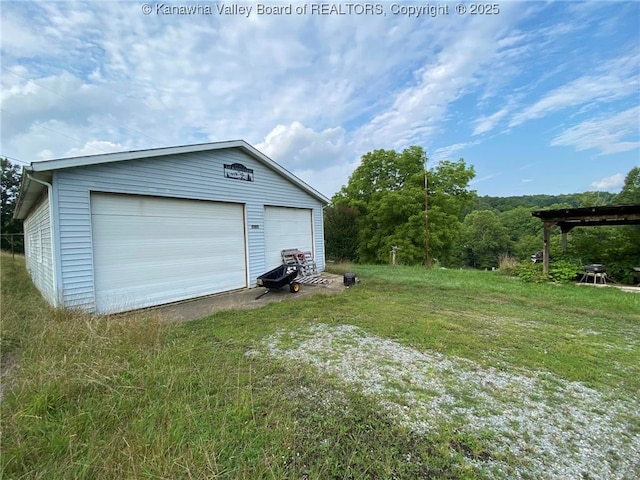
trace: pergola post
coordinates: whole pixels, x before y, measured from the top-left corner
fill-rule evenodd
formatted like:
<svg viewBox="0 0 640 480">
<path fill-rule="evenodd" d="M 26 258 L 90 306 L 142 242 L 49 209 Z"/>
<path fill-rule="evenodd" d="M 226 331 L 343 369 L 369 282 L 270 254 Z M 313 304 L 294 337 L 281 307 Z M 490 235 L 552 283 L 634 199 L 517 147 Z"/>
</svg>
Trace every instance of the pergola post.
<svg viewBox="0 0 640 480">
<path fill-rule="evenodd" d="M 571 225 L 560 225 L 562 237 L 561 235 L 561 245 L 562 253 L 564 254 L 566 253 L 567 243 L 567 236 L 568 232 L 572 230 L 575 227 Z"/>
<path fill-rule="evenodd" d="M 550 230 L 553 225 L 555 225 L 555 222 L 544 222 L 543 235 L 543 274 L 549 274 L 549 267 L 550 259 L 549 255 L 550 245 Z"/>
</svg>

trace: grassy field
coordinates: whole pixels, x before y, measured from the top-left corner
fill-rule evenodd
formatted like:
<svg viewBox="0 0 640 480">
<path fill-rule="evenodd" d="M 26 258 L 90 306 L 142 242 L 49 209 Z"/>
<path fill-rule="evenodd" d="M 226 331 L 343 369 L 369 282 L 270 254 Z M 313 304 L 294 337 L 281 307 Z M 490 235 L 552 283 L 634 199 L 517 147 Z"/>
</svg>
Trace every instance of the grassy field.
<svg viewBox="0 0 640 480">
<path fill-rule="evenodd" d="M 103 478 L 347 479 L 602 478 L 632 479 L 640 477 L 640 294 L 573 285 L 529 284 L 488 272 L 357 266 L 336 267 L 357 272 L 361 283 L 341 294 L 272 304 L 257 310 L 226 312 L 188 323 L 161 323 L 151 311 L 124 317 L 95 317 L 47 307 L 33 288 L 25 272 L 23 260 L 2 255 L 2 478 L 98 479 Z"/>
</svg>

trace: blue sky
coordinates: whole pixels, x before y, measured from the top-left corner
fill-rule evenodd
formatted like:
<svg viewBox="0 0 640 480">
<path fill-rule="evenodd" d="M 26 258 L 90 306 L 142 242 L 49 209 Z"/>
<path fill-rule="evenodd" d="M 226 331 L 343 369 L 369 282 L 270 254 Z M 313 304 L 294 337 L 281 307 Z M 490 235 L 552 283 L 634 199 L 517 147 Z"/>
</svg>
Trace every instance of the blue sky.
<svg viewBox="0 0 640 480">
<path fill-rule="evenodd" d="M 493 14 L 478 15 L 456 13 L 454 3 L 374 2 L 376 14 L 310 14 L 312 2 L 282 0 L 258 2 L 149 2 L 151 14 L 143 14 L 144 1 L 80 2 L 56 1 L 0 1 L 1 8 L 1 154 L 24 163 L 54 158 L 243 138 L 330 198 L 345 183 L 365 152 L 380 148 L 397 149 L 420 144 L 428 153 L 430 167 L 442 160 L 464 158 L 477 172 L 471 187 L 481 195 L 561 194 L 591 190 L 620 191 L 627 171 L 640 164 L 640 1 L 568 2 L 502 1 L 491 8 Z M 437 16 L 397 14 L 398 6 L 429 5 L 441 7 Z M 257 4 L 293 6 L 291 15 L 257 15 Z M 194 15 L 164 15 L 161 5 L 197 7 Z M 220 5 L 252 7 L 250 15 L 219 15 Z M 347 3 L 326 2 L 346 13 Z M 307 14 L 295 14 L 295 9 L 307 4 Z"/>
</svg>

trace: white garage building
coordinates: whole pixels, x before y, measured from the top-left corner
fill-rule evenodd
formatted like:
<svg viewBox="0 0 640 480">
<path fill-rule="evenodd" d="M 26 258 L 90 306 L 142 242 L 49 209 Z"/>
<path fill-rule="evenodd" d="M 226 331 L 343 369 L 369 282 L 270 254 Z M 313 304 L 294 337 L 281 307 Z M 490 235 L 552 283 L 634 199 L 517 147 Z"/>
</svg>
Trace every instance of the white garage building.
<svg viewBox="0 0 640 480">
<path fill-rule="evenodd" d="M 312 252 L 320 270 L 324 270 L 323 209 L 328 199 L 244 141 L 235 141 L 136 151 L 34 162 L 24 170 L 15 216 L 24 220 L 26 266 L 35 284 L 50 304 L 101 313 L 114 313 L 255 286 L 257 276 L 281 264 L 281 249 L 297 248 Z"/>
</svg>

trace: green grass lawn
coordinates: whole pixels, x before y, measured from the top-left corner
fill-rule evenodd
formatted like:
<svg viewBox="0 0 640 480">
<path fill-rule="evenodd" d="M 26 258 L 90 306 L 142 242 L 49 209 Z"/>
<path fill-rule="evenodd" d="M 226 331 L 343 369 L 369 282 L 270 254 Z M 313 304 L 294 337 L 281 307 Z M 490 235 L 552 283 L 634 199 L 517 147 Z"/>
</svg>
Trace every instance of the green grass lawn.
<svg viewBox="0 0 640 480">
<path fill-rule="evenodd" d="M 270 304 L 261 309 L 225 312 L 188 323 L 161 323 L 150 310 L 127 317 L 96 317 L 47 307 L 29 282 L 22 259 L 2 255 L 2 478 L 146 478 L 307 479 L 608 478 L 631 479 L 640 477 L 640 294 L 574 285 L 528 284 L 490 272 L 371 266 L 333 267 L 356 272 L 362 282 L 341 294 Z"/>
</svg>

